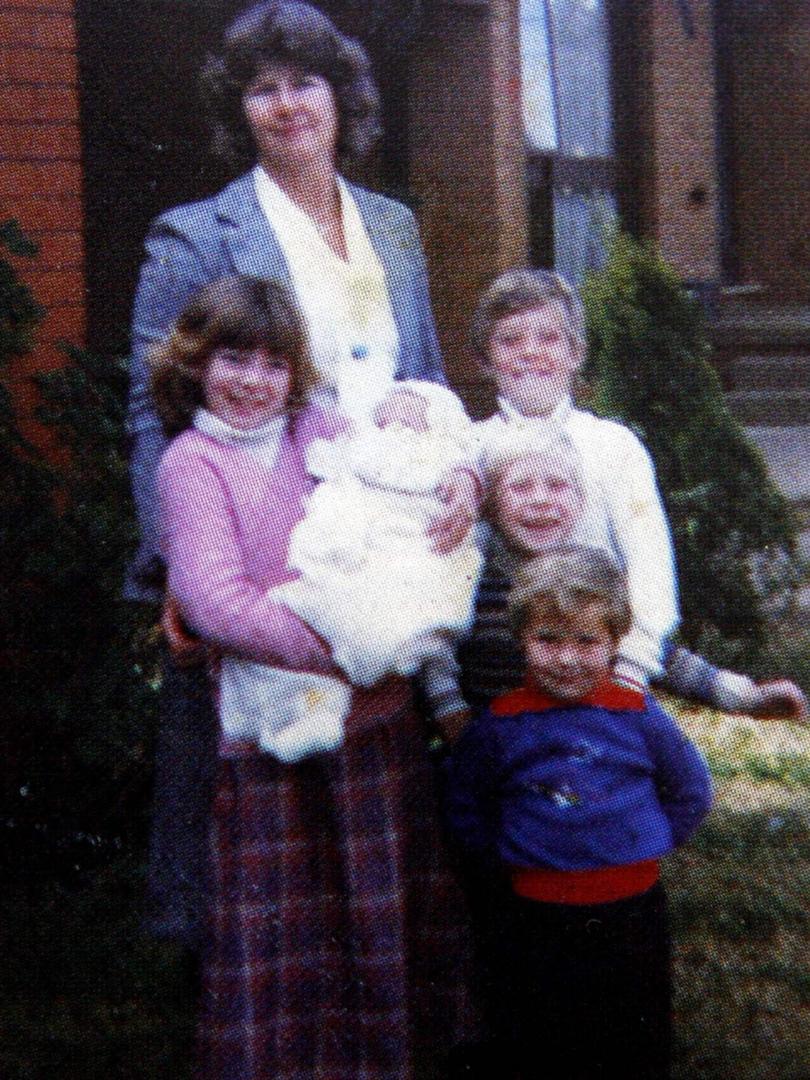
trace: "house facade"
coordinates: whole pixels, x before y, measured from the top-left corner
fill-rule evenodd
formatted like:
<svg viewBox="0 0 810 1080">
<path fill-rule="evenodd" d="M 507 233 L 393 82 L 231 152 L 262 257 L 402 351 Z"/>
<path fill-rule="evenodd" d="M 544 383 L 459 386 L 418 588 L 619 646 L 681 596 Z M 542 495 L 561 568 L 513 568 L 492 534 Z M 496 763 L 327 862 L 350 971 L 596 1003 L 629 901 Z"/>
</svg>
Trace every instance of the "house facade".
<svg viewBox="0 0 810 1080">
<path fill-rule="evenodd" d="M 481 0 L 318 0 L 344 30 L 361 38 L 372 55 L 382 92 L 386 133 L 378 154 L 357 179 L 409 201 L 421 221 L 437 320 L 450 376 L 477 412 L 487 404 L 470 366 L 465 333 L 476 296 L 496 272 L 516 264 L 556 266 L 575 278 L 600 259 L 603 225 L 616 215 L 635 233 L 654 240 L 687 281 L 704 286 L 745 286 L 778 300 L 810 300 L 810 6 L 797 0 Z M 65 361 L 55 344 L 62 338 L 104 351 L 125 350 L 128 317 L 146 225 L 164 207 L 212 192 L 228 178 L 208 155 L 206 129 L 196 96 L 195 73 L 241 2 L 214 0 L 0 0 L 0 220 L 13 216 L 40 245 L 40 255 L 20 268 L 48 313 L 30 364 L 40 370 Z"/>
</svg>

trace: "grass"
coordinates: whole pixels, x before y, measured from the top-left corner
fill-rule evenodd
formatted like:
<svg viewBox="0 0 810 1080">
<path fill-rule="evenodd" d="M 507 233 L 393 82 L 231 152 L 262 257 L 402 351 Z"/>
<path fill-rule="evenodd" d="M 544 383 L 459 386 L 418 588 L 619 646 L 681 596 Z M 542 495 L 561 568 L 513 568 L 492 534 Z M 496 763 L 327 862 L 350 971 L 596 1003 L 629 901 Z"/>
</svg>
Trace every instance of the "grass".
<svg viewBox="0 0 810 1080">
<path fill-rule="evenodd" d="M 691 844 L 666 862 L 665 873 L 673 917 L 676 1043 L 675 1080 L 809 1080 L 810 1069 L 810 728 L 732 717 L 670 700 L 666 703 L 710 760 L 716 781 L 716 807 Z M 139 928 L 143 851 L 134 845 L 106 861 L 76 862 L 74 877 L 7 891 L 0 907 L 3 959 L 0 969 L 0 1076 L 5 1080 L 191 1080 L 194 1008 L 183 958 L 170 947 L 148 940 Z"/>
<path fill-rule="evenodd" d="M 674 938 L 676 1053 L 675 1080 L 728 1080 L 807 1080 L 810 1075 L 810 971 L 807 960 L 810 950 L 810 730 L 775 722 L 758 722 L 668 701 L 686 730 L 705 752 L 715 777 L 716 801 L 711 816 L 690 844 L 666 862 L 665 875 L 671 903 Z"/>
</svg>

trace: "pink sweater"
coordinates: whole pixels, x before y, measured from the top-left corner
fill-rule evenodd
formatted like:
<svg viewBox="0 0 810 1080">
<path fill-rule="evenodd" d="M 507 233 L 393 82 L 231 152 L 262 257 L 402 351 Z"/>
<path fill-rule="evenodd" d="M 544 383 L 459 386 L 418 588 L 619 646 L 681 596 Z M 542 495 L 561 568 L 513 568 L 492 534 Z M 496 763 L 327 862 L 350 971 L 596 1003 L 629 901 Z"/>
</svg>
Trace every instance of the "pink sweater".
<svg viewBox="0 0 810 1080">
<path fill-rule="evenodd" d="M 290 533 L 304 515 L 304 503 L 314 484 L 305 469 L 305 449 L 316 438 L 332 438 L 339 430 L 336 416 L 309 406 L 283 435 L 274 467 L 268 469 L 242 447 L 225 445 L 191 428 L 173 440 L 160 461 L 158 480 L 162 549 L 168 569 L 168 586 L 191 629 L 204 639 L 244 658 L 297 670 L 334 672 L 329 651 L 315 634 L 285 606 L 267 597 L 268 590 L 295 577 L 285 568 Z"/>
</svg>

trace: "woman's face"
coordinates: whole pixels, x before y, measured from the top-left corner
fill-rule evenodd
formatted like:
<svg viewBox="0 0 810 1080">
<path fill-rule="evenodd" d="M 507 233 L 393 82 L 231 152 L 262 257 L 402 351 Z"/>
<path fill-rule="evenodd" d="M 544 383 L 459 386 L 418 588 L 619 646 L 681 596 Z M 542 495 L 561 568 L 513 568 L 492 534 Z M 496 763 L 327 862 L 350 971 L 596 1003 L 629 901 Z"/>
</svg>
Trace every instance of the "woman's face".
<svg viewBox="0 0 810 1080">
<path fill-rule="evenodd" d="M 338 112 L 331 84 L 323 77 L 286 63 L 271 63 L 262 68 L 246 89 L 243 98 L 244 113 L 255 143 L 259 162 L 270 171 L 310 163 L 327 163 L 334 166 L 338 133 Z"/>
<path fill-rule="evenodd" d="M 292 376 L 289 362 L 282 354 L 273 352 L 263 347 L 245 349 L 222 346 L 212 352 L 203 379 L 204 398 L 207 409 L 230 426 L 239 430 L 253 430 L 275 419 L 286 411 L 292 383 Z"/>
</svg>

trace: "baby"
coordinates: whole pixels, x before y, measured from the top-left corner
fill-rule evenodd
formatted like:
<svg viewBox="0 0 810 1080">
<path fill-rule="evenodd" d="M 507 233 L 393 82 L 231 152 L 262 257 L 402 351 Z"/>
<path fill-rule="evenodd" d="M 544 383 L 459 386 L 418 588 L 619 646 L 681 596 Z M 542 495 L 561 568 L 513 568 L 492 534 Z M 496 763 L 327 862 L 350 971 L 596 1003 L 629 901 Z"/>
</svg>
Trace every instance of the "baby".
<svg viewBox="0 0 810 1080">
<path fill-rule="evenodd" d="M 469 628 L 481 557 L 471 537 L 447 555 L 437 555 L 425 530 L 439 508 L 437 487 L 450 469 L 468 466 L 473 456 L 472 426 L 459 399 L 447 388 L 427 382 L 405 381 L 392 384 L 364 417 L 356 417 L 349 432 L 331 442 L 323 440 L 313 444 L 307 459 L 311 474 L 321 481 L 308 502 L 306 517 L 292 534 L 288 562 L 302 576 L 280 588 L 278 596 L 330 644 L 334 660 L 353 684 L 369 687 L 388 673 L 415 674 L 427 662 L 449 653 L 457 637 Z"/>
<path fill-rule="evenodd" d="M 300 576 L 273 590 L 273 598 L 291 609 L 331 646 L 334 663 L 345 673 L 347 682 L 326 676 L 293 672 L 230 657 L 223 661 L 220 690 L 232 716 L 239 715 L 241 696 L 255 718 L 257 699 L 265 704 L 257 713 L 265 718 L 259 743 L 282 761 L 293 761 L 340 745 L 351 697 L 349 685 L 371 687 L 388 674 L 412 675 L 422 671 L 428 697 L 436 701 L 453 677 L 455 641 L 470 628 L 481 556 L 471 536 L 447 555 L 437 554 L 425 529 L 440 507 L 437 488 L 452 468 L 468 468 L 473 457 L 472 426 L 458 398 L 443 386 L 419 381 L 392 382 L 373 393 L 366 382 L 364 408 L 357 409 L 358 393 L 345 396 L 355 403 L 342 434 L 331 440 L 316 440 L 308 450 L 307 468 L 319 482 L 308 501 L 306 515 L 291 533 L 287 566 Z"/>
</svg>

